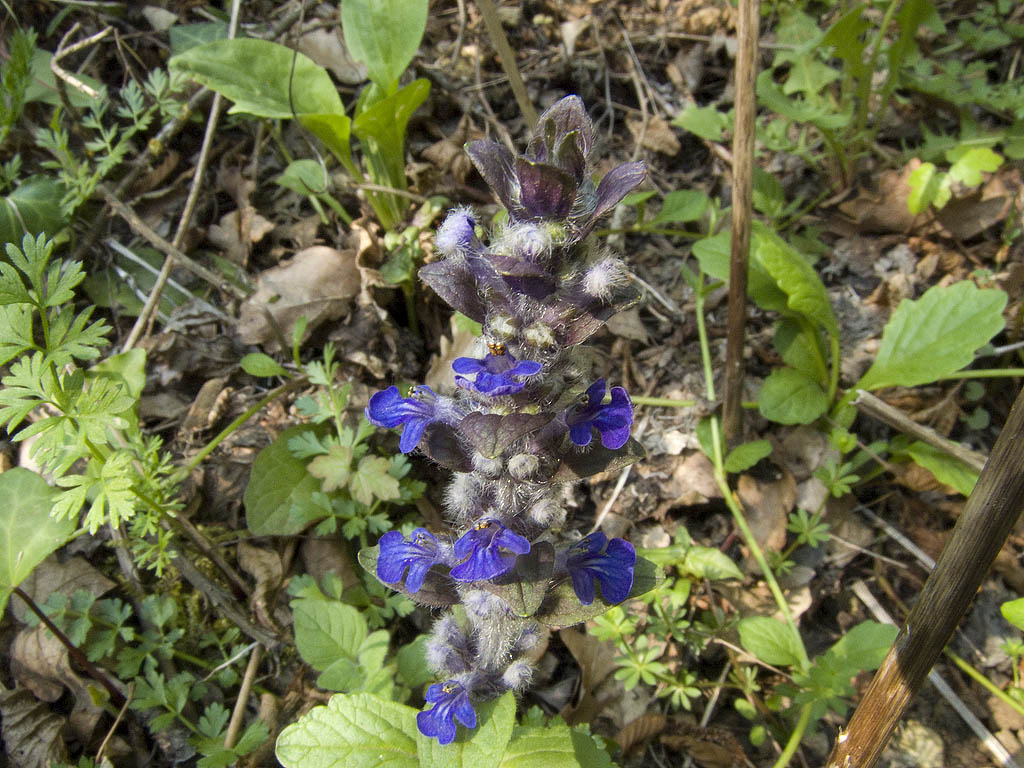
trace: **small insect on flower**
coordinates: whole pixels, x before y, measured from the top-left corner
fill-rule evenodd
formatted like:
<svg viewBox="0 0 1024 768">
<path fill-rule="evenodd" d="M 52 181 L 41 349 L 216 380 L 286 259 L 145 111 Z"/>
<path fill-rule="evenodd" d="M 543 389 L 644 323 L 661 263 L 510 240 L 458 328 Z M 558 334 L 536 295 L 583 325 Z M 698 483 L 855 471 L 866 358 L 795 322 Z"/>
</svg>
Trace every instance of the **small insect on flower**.
<svg viewBox="0 0 1024 768">
<path fill-rule="evenodd" d="M 469 699 L 468 693 L 462 684 L 451 680 L 441 684 L 434 684 L 429 687 L 425 696 L 426 702 L 434 705 L 431 709 L 417 714 L 417 725 L 420 732 L 426 736 L 437 739 L 440 745 L 450 744 L 455 738 L 456 730 L 455 719 L 469 729 L 475 728 L 477 723 L 476 714 Z"/>
<path fill-rule="evenodd" d="M 501 554 L 500 550 L 504 549 L 516 554 L 527 554 L 531 547 L 528 540 L 512 531 L 496 520 L 486 519 L 476 523 L 473 528 L 454 543 L 455 559 L 464 561 L 453 567 L 449 575 L 457 581 L 476 581 L 492 579 L 511 570 L 515 562 L 515 555 Z"/>
<path fill-rule="evenodd" d="M 595 598 L 595 581 L 600 584 L 603 598 L 608 603 L 620 603 L 628 597 L 633 583 L 636 555 L 634 546 L 619 537 L 608 541 L 604 533 L 598 531 L 587 536 L 572 545 L 567 552 L 566 567 L 572 581 L 574 591 L 583 605 L 591 605 Z"/>
</svg>

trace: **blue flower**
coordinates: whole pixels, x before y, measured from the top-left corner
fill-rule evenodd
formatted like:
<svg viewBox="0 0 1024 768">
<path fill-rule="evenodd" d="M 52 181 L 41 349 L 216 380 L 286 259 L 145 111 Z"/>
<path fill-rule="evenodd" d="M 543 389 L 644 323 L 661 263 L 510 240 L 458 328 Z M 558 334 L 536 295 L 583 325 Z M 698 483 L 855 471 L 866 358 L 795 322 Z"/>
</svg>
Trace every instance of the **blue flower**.
<svg viewBox="0 0 1024 768">
<path fill-rule="evenodd" d="M 471 252 L 476 253 L 482 252 L 483 248 L 475 233 L 475 220 L 471 211 L 467 208 L 460 207 L 452 210 L 437 231 L 435 241 L 437 250 L 446 255 Z"/>
<path fill-rule="evenodd" d="M 364 412 L 369 422 L 376 426 L 392 428 L 405 424 L 400 440 L 400 450 L 404 453 L 410 453 L 419 443 L 425 429 L 431 423 L 442 420 L 442 415 L 438 406 L 438 395 L 425 385 L 413 387 L 408 398 L 402 398 L 397 387 L 393 386 L 373 394 Z"/>
<path fill-rule="evenodd" d="M 455 560 L 466 560 L 453 567 L 449 576 L 458 581 L 473 581 L 490 580 L 510 570 L 514 565 L 515 559 L 513 555 L 501 555 L 498 549 L 503 548 L 516 554 L 527 554 L 531 548 L 528 540 L 510 530 L 498 521 L 491 519 L 484 519 L 475 524 L 473 528 L 454 543 Z"/>
<path fill-rule="evenodd" d="M 415 593 L 422 587 L 426 574 L 432 566 L 443 561 L 438 540 L 424 528 L 415 528 L 408 543 L 398 531 L 388 531 L 379 540 L 379 554 L 376 566 L 377 576 L 383 581 L 390 584 L 401 582 L 407 566 L 409 570 L 404 584 L 410 593 Z"/>
<path fill-rule="evenodd" d="M 581 447 L 589 445 L 592 439 L 592 427 L 599 431 L 603 446 L 613 450 L 620 448 L 627 442 L 633 418 L 633 409 L 631 401 L 625 389 L 621 387 L 611 387 L 611 401 L 606 404 L 602 403 L 606 389 L 605 379 L 599 379 L 586 390 L 581 403 L 570 409 L 566 415 L 566 422 L 570 428 L 570 438 L 574 444 Z"/>
<path fill-rule="evenodd" d="M 619 603 L 626 599 L 632 587 L 636 557 L 635 549 L 630 543 L 620 538 L 615 538 L 608 542 L 604 532 L 595 532 L 572 545 L 567 552 L 566 566 L 572 581 L 574 591 L 583 605 L 591 605 L 595 597 L 594 581 L 600 582 L 603 599 L 609 603 Z"/>
<path fill-rule="evenodd" d="M 514 381 L 512 377 L 533 375 L 539 372 L 543 367 L 541 363 L 526 360 L 518 361 L 501 343 L 489 343 L 489 354 L 483 359 L 463 357 L 457 358 L 452 365 L 455 372 L 459 374 L 476 375 L 475 381 L 471 381 L 463 376 L 455 376 L 456 385 L 466 389 L 472 389 L 485 395 L 494 396 L 513 394 L 523 390 L 525 382 Z"/>
<path fill-rule="evenodd" d="M 477 723 L 476 714 L 470 702 L 468 693 L 461 683 L 450 680 L 442 684 L 434 684 L 429 687 L 425 696 L 425 701 L 434 705 L 431 709 L 417 714 L 417 725 L 420 732 L 428 737 L 437 738 L 440 745 L 450 744 L 454 739 L 456 732 L 455 718 L 467 728 L 475 728 Z"/>
</svg>

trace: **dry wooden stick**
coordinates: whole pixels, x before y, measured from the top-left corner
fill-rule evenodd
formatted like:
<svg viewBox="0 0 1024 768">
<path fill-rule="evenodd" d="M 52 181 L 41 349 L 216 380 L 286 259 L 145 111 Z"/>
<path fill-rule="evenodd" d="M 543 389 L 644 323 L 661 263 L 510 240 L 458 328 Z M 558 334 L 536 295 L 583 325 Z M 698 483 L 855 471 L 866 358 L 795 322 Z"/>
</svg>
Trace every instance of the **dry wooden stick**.
<svg viewBox="0 0 1024 768">
<path fill-rule="evenodd" d="M 747 279 L 750 243 L 756 97 L 755 90 L 757 44 L 759 29 L 759 0 L 740 0 L 737 30 L 738 46 L 735 75 L 736 108 L 733 147 L 732 212 L 732 231 L 728 305 L 727 342 L 723 391 L 723 433 L 726 445 L 731 447 L 741 440 L 742 426 L 743 355 L 745 336 Z"/>
<path fill-rule="evenodd" d="M 979 473 L 984 468 L 986 457 L 944 437 L 931 428 L 913 421 L 900 411 L 865 390 L 858 390 L 857 397 L 852 403 L 861 411 L 908 435 L 924 442 L 958 459 Z"/>
<path fill-rule="evenodd" d="M 914 607 L 850 721 L 848 728 L 840 733 L 827 764 L 828 768 L 869 768 L 873 766 L 913 697 L 917 693 L 959 622 L 1024 507 L 1024 394 L 1021 390 L 975 487 L 933 572 L 926 583 Z"/>
</svg>

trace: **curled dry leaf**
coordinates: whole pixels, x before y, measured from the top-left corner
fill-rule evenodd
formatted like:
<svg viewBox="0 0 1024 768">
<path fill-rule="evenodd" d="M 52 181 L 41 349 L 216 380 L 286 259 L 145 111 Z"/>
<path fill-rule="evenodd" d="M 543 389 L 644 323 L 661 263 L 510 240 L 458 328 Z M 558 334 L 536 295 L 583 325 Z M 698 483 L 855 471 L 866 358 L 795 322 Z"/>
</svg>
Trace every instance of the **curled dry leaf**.
<svg viewBox="0 0 1024 768">
<path fill-rule="evenodd" d="M 238 544 L 237 554 L 239 565 L 243 570 L 255 579 L 256 585 L 250 600 L 250 605 L 261 624 L 270 628 L 278 629 L 279 623 L 274 616 L 275 597 L 283 581 L 283 565 L 280 557 L 277 553 L 257 547 L 243 541 Z"/>
<path fill-rule="evenodd" d="M 621 748 L 624 754 L 628 753 L 635 748 L 641 747 L 646 741 L 655 736 L 663 733 L 669 721 L 665 715 L 658 713 L 646 713 L 626 724 L 615 736 L 615 740 Z"/>
<path fill-rule="evenodd" d="M 353 298 L 360 292 L 360 273 L 355 263 L 355 253 L 322 246 L 315 246 L 299 252 L 291 259 L 261 273 L 257 280 L 257 290 L 241 307 L 238 328 L 240 340 L 247 344 L 261 344 L 270 351 L 280 348 L 274 325 L 286 341 L 290 340 L 293 325 L 299 316 L 305 315 L 308 321 L 307 334 L 323 323 L 340 317 L 350 310 Z"/>
<path fill-rule="evenodd" d="M 743 768 L 746 764 L 746 757 L 738 740 L 731 732 L 721 728 L 711 727 L 701 727 L 677 717 L 672 718 L 666 733 L 660 735 L 660 741 L 670 747 L 691 756 L 701 768 Z"/>
<path fill-rule="evenodd" d="M 765 549 L 777 552 L 785 545 L 788 514 L 794 507 L 797 495 L 796 481 L 792 473 L 786 468 L 770 465 L 778 471 L 772 476 L 768 477 L 747 473 L 740 475 L 737 488 L 739 496 L 745 508 L 747 520 L 759 545 Z"/>
<path fill-rule="evenodd" d="M 38 701 L 27 689 L 20 688 L 0 692 L 0 714 L 3 724 L 2 733 L 6 755 L 11 764 L 24 768 L 43 768 L 67 761 L 68 755 L 62 733 L 65 720 L 51 711 L 49 707 Z"/>
</svg>

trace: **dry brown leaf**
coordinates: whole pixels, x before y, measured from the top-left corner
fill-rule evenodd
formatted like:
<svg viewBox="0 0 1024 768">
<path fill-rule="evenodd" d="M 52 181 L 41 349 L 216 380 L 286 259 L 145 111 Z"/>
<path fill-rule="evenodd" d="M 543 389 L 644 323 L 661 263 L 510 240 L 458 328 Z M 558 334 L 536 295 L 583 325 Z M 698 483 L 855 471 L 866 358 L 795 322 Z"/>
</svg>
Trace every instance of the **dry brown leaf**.
<svg viewBox="0 0 1024 768">
<path fill-rule="evenodd" d="M 62 732 L 65 721 L 44 704 L 36 700 L 29 691 L 20 688 L 0 692 L 0 714 L 3 724 L 2 733 L 7 759 L 18 768 L 43 768 L 67 761 L 68 756 Z"/>
<path fill-rule="evenodd" d="M 764 550 L 779 552 L 785 544 L 788 515 L 794 507 L 797 495 L 796 481 L 793 475 L 788 469 L 774 465 L 778 470 L 774 477 L 764 478 L 748 473 L 741 474 L 738 481 L 737 492 L 744 506 L 747 520 L 756 540 Z"/>
<path fill-rule="evenodd" d="M 315 246 L 299 252 L 290 260 L 262 272 L 258 278 L 256 292 L 242 304 L 237 328 L 240 340 L 247 344 L 262 344 L 269 350 L 279 349 L 279 343 L 273 324 L 277 325 L 286 342 L 290 340 L 293 325 L 301 314 L 307 317 L 307 334 L 323 323 L 339 318 L 351 309 L 353 298 L 359 293 L 361 285 L 360 272 L 355 263 L 355 255 L 351 250 L 342 251 L 324 246 Z"/>
<path fill-rule="evenodd" d="M 238 546 L 237 552 L 239 566 L 256 580 L 256 584 L 250 599 L 250 605 L 262 625 L 277 629 L 279 624 L 274 615 L 275 596 L 283 581 L 283 564 L 281 558 L 277 553 L 251 545 L 243 540 Z"/>
<path fill-rule="evenodd" d="M 330 70 L 341 82 L 350 85 L 359 85 L 367 79 L 367 69 L 364 63 L 355 61 L 349 54 L 340 33 L 340 28 L 330 31 L 319 26 L 319 22 L 315 22 L 318 26 L 310 31 L 303 33 L 298 42 L 298 50 L 307 56 L 320 66 Z"/>
<path fill-rule="evenodd" d="M 666 732 L 661 735 L 659 739 L 665 745 L 691 756 L 701 768 L 742 768 L 746 762 L 745 754 L 737 738 L 729 731 L 721 728 L 697 726 L 677 717 L 672 719 Z"/>
<path fill-rule="evenodd" d="M 681 144 L 672 127 L 662 117 L 654 116 L 648 120 L 645 131 L 643 120 L 627 120 L 627 125 L 635 140 L 640 142 L 644 148 L 670 156 L 676 155 L 681 150 Z"/>
<path fill-rule="evenodd" d="M 649 344 L 650 335 L 640 318 L 636 307 L 615 314 L 606 321 L 606 328 L 618 337 L 640 342 L 645 345 Z"/>
<path fill-rule="evenodd" d="M 598 640 L 575 629 L 570 628 L 559 631 L 559 635 L 576 660 L 581 670 L 581 681 L 579 694 L 575 701 L 570 701 L 559 713 L 570 725 L 592 721 L 610 702 L 613 698 L 606 695 L 599 699 L 597 693 L 601 683 L 608 679 L 615 669 L 613 661 L 615 653 L 612 645 Z"/>
<path fill-rule="evenodd" d="M 626 724 L 613 738 L 620 746 L 624 754 L 628 753 L 635 748 L 643 745 L 652 737 L 662 733 L 668 723 L 668 719 L 665 715 L 658 713 L 646 713 Z"/>
<path fill-rule="evenodd" d="M 854 231 L 862 233 L 867 231 L 907 233 L 923 221 L 923 217 L 917 217 L 910 213 L 907 206 L 907 200 L 911 190 L 908 181 L 910 175 L 920 164 L 919 160 L 913 159 L 901 170 L 888 170 L 879 174 L 877 191 L 861 188 L 855 198 L 840 204 L 839 209 L 854 225 Z"/>
<path fill-rule="evenodd" d="M 300 552 L 306 572 L 319 583 L 328 572 L 332 572 L 342 580 L 343 586 L 346 590 L 361 583 L 360 577 L 356 570 L 357 567 L 350 558 L 345 543 L 336 536 L 326 537 L 311 536 L 303 538 L 300 547 Z"/>
</svg>

